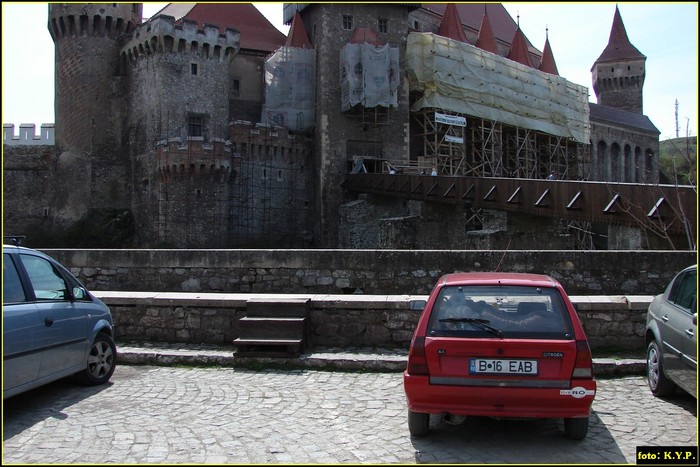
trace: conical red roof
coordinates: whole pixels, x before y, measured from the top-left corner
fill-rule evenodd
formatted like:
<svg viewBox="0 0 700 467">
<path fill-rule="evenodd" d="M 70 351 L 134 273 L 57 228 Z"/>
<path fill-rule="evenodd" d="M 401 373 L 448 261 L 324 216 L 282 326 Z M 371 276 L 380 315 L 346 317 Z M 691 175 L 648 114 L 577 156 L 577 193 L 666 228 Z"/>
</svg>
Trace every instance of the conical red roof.
<svg viewBox="0 0 700 467">
<path fill-rule="evenodd" d="M 507 58 L 527 66 L 533 67 L 529 54 L 526 40 L 519 26 L 518 27 L 515 32 Z"/>
<path fill-rule="evenodd" d="M 475 45 L 480 48 L 491 53 L 498 54 L 498 49 L 496 40 L 486 10 L 485 10 L 484 14 L 480 28 L 478 38 Z"/>
<path fill-rule="evenodd" d="M 462 42 L 468 43 L 463 27 L 462 23 L 454 3 L 449 3 L 446 7 L 438 32 L 438 35 Z"/>
<path fill-rule="evenodd" d="M 623 59 L 646 58 L 642 53 L 631 44 L 627 35 L 626 30 L 619 11 L 619 7 L 616 7 L 608 44 L 600 56 L 594 63 L 612 61 L 617 61 Z"/>
<path fill-rule="evenodd" d="M 287 40 L 285 45 L 289 47 L 302 48 L 306 48 L 308 49 L 313 48 L 306 33 L 300 14 L 297 12 L 293 18 Z"/>
<path fill-rule="evenodd" d="M 559 75 L 548 38 L 548 34 L 547 34 L 545 43 L 543 51 L 542 60 L 540 64 L 539 70 L 550 74 Z"/>
</svg>

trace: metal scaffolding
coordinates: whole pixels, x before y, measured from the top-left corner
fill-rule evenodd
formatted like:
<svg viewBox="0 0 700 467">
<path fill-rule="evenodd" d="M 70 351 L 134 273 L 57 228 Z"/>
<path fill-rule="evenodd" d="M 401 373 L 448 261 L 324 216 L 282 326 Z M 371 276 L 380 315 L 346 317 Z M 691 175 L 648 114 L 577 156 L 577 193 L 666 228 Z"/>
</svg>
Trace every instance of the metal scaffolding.
<svg viewBox="0 0 700 467">
<path fill-rule="evenodd" d="M 239 135 L 234 143 L 234 158 L 238 159 L 236 166 L 237 172 L 231 187 L 229 242 L 230 246 L 250 248 L 263 247 L 289 248 L 305 246 L 305 229 L 308 229 L 308 219 L 311 211 L 310 160 L 310 150 L 302 144 L 294 143 L 290 145 L 280 144 L 275 131 L 264 128 L 243 133 L 243 139 Z"/>
<path fill-rule="evenodd" d="M 544 179 L 553 171 L 557 173 L 557 178 L 563 179 L 582 180 L 587 179 L 590 163 L 585 145 L 578 143 L 570 138 L 550 135 L 530 129 L 510 126 L 493 120 L 472 117 L 435 109 L 423 109 L 412 114 L 420 129 L 418 136 L 421 136 L 422 154 L 432 159 L 440 175 Z"/>
</svg>

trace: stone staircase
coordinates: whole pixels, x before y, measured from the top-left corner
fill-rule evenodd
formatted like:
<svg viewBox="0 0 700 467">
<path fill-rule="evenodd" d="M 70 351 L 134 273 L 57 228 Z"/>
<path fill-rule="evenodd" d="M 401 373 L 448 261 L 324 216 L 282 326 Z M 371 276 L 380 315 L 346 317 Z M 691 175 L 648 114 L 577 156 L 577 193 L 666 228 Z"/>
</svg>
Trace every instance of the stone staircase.
<svg viewBox="0 0 700 467">
<path fill-rule="evenodd" d="M 302 298 L 284 298 L 282 299 L 251 299 L 246 302 L 246 316 L 239 319 L 239 337 L 232 342 L 237 348 L 235 355 L 241 357 L 296 357 L 308 347 L 310 316 L 309 318 L 310 299 Z"/>
</svg>

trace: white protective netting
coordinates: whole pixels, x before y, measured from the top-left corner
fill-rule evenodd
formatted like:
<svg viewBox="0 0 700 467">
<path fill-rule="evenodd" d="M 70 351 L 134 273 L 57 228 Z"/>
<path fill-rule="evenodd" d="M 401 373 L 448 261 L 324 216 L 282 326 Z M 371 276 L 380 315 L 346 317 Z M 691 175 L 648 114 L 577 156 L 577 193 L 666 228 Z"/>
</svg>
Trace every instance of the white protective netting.
<svg viewBox="0 0 700 467">
<path fill-rule="evenodd" d="M 465 43 L 430 33 L 408 33 L 406 59 L 410 90 L 422 92 L 423 96 L 410 109 L 415 111 L 425 108 L 448 110 L 461 114 L 500 122 L 511 126 L 527 128 L 558 136 L 570 137 L 581 143 L 589 144 L 590 134 L 588 88 L 570 82 L 559 76 L 545 73 Z"/>
<path fill-rule="evenodd" d="M 380 46 L 374 46 L 366 42 L 361 44 L 346 44 L 340 52 L 340 64 L 341 110 L 346 111 L 359 104 L 367 108 L 380 106 L 385 107 L 398 107 L 397 93 L 399 81 L 399 50 L 388 45 Z"/>
<path fill-rule="evenodd" d="M 315 122 L 315 79 L 316 69 L 315 50 L 284 46 L 277 50 L 265 63 L 265 102 L 262 113 L 261 122 L 267 124 L 281 126 L 292 132 L 307 133 L 314 129 Z"/>
</svg>

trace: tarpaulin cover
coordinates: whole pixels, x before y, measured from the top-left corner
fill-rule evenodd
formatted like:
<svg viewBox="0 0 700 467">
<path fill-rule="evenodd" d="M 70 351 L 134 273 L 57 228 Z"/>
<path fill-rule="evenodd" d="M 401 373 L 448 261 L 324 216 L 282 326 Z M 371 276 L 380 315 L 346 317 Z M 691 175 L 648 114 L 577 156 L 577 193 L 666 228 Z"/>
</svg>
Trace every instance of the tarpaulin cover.
<svg viewBox="0 0 700 467">
<path fill-rule="evenodd" d="M 463 42 L 430 33 L 408 33 L 406 59 L 410 90 L 422 92 L 422 96 L 410 109 L 416 111 L 426 108 L 447 110 L 470 116 L 496 121 L 512 126 L 526 128 L 557 136 L 570 137 L 581 143 L 588 144 L 590 137 L 588 91 L 586 87 L 572 83 L 559 76 L 542 72 Z"/>
<path fill-rule="evenodd" d="M 313 130 L 315 122 L 315 81 L 316 71 L 315 50 L 284 46 L 277 50 L 265 63 L 265 102 L 260 122 L 287 128 L 290 132 L 307 133 Z"/>
<path fill-rule="evenodd" d="M 380 106 L 385 107 L 398 107 L 397 92 L 399 81 L 399 53 L 398 48 L 392 48 L 387 44 L 383 46 L 375 46 L 366 42 L 361 44 L 347 43 L 340 52 L 340 64 L 341 110 L 345 111 L 359 104 L 368 108 Z"/>
</svg>

